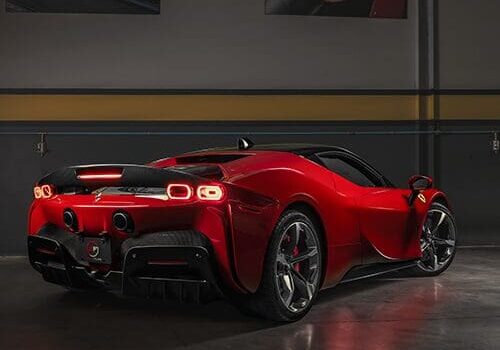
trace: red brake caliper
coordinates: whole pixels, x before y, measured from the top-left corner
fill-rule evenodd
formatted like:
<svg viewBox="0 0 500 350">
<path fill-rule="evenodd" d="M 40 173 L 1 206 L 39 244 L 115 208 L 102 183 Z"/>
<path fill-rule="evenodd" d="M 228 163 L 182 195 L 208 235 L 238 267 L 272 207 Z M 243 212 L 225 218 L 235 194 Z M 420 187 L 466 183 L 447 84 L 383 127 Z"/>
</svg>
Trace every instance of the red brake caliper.
<svg viewBox="0 0 500 350">
<path fill-rule="evenodd" d="M 293 257 L 295 257 L 299 255 L 299 251 L 297 246 L 296 246 L 293 251 L 292 254 Z M 298 272 L 300 272 L 300 263 L 297 263 L 293 265 L 293 268 Z"/>
</svg>

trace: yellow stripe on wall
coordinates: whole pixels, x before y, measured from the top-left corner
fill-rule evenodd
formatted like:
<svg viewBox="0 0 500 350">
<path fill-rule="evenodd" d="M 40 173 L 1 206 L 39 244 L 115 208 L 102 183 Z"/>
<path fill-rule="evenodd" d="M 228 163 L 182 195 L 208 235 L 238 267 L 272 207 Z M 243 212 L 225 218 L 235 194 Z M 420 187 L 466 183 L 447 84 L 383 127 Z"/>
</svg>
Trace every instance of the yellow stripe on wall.
<svg viewBox="0 0 500 350">
<path fill-rule="evenodd" d="M 441 119 L 455 119 L 459 120 L 482 119 L 489 119 L 496 120 L 500 119 L 500 95 L 445 95 L 439 96 L 440 116 Z"/>
<path fill-rule="evenodd" d="M 51 121 L 80 120 L 100 120 L 104 121 L 131 120 L 163 121 L 172 120 L 184 121 L 235 120 L 356 120 L 362 119 L 371 120 L 410 120 L 416 118 L 417 102 L 414 96 L 399 96 L 308 95 L 148 95 L 0 95 L 0 120 Z"/>
<path fill-rule="evenodd" d="M 404 120 L 432 119 L 434 114 L 434 104 L 439 98 L 440 119 L 500 119 L 500 95 L 455 95 L 433 96 L 405 95 L 105 95 L 23 95 L 0 95 L 0 120 L 7 121 L 221 121 L 281 121 L 286 120 L 303 121 Z"/>
</svg>

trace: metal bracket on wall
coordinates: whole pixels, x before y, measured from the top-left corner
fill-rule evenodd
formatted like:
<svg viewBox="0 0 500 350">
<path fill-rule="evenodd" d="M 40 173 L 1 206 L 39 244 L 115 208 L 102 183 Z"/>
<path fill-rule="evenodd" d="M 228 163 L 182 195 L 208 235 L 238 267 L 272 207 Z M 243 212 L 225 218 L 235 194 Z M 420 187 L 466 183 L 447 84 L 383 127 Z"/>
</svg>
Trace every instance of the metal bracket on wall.
<svg viewBox="0 0 500 350">
<path fill-rule="evenodd" d="M 493 133 L 492 148 L 493 153 L 496 155 L 498 155 L 500 152 L 500 142 L 498 133 L 497 131 Z"/>
<path fill-rule="evenodd" d="M 43 157 L 49 152 L 46 139 L 46 133 L 40 133 L 39 136 L 40 136 L 40 140 L 38 143 L 34 144 L 34 151 L 42 157 Z"/>
</svg>

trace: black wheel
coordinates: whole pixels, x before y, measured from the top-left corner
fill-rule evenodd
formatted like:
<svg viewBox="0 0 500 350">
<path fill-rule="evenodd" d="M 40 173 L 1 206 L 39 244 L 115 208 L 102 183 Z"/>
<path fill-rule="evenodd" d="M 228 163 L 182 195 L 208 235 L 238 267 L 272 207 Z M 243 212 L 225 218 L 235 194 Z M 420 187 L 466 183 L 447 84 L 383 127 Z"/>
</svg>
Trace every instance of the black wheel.
<svg viewBox="0 0 500 350">
<path fill-rule="evenodd" d="M 268 247 L 261 284 L 256 294 L 247 299 L 243 308 L 265 318 L 282 322 L 288 322 L 297 320 L 304 316 L 310 309 L 317 295 L 320 286 L 322 275 L 322 255 L 321 242 L 317 225 L 306 215 L 300 211 L 290 210 L 283 214 L 275 228 Z"/>
<path fill-rule="evenodd" d="M 428 212 L 424 224 L 422 235 L 420 242 L 423 256 L 418 262 L 416 266 L 405 271 L 408 275 L 417 276 L 437 276 L 446 270 L 452 262 L 456 252 L 456 242 L 457 226 L 453 215 L 447 207 L 439 203 L 433 203 Z"/>
</svg>

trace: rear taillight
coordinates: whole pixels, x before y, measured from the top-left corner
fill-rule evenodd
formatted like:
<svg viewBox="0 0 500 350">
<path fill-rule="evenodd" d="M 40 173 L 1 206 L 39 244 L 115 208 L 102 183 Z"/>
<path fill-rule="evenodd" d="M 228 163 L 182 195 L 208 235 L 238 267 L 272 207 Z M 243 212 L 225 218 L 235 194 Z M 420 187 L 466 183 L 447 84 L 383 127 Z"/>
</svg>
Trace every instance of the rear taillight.
<svg viewBox="0 0 500 350">
<path fill-rule="evenodd" d="M 55 192 L 54 188 L 50 185 L 45 185 L 39 186 L 35 186 L 34 189 L 34 197 L 37 199 L 47 199 L 52 197 L 55 193 Z"/>
<path fill-rule="evenodd" d="M 218 184 L 200 185 L 194 188 L 187 184 L 169 184 L 166 190 L 168 199 L 173 200 L 180 200 L 187 201 L 191 200 L 210 201 L 219 201 L 223 200 L 225 195 L 225 191 L 223 186 Z"/>
<path fill-rule="evenodd" d="M 224 188 L 220 185 L 200 185 L 197 189 L 197 195 L 198 199 L 202 200 L 211 201 L 219 201 L 223 199 L 224 195 Z"/>
<path fill-rule="evenodd" d="M 188 200 L 192 199 L 193 195 L 193 191 L 192 187 L 186 184 L 169 184 L 167 187 L 167 194 L 169 198 L 169 199 L 178 200 Z"/>
</svg>

